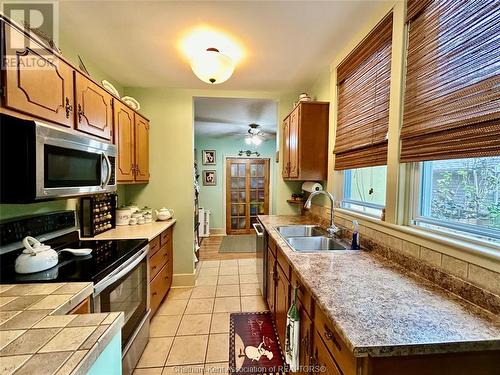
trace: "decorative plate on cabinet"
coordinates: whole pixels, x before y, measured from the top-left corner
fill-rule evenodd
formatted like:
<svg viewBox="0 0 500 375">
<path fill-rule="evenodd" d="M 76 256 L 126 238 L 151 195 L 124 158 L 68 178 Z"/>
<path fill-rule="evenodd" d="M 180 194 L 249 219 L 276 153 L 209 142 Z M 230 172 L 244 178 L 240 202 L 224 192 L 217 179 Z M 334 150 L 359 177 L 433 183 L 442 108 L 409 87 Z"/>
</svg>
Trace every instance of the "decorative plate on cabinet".
<svg viewBox="0 0 500 375">
<path fill-rule="evenodd" d="M 119 92 L 117 90 L 109 81 L 105 80 L 103 80 L 102 83 L 103 87 L 109 92 L 113 95 L 118 98 L 120 98 Z"/>
<path fill-rule="evenodd" d="M 132 97 L 128 96 L 125 96 L 121 98 L 125 103 L 133 109 L 137 111 L 140 110 L 141 107 L 137 100 Z"/>
</svg>

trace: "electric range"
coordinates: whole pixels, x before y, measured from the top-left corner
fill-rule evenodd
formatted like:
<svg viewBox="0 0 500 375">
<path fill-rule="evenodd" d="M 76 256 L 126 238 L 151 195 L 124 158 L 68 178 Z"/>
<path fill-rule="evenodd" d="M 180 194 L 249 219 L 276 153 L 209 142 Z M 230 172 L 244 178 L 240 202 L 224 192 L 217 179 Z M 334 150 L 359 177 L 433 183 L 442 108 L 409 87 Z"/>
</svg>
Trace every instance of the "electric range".
<svg viewBox="0 0 500 375">
<path fill-rule="evenodd" d="M 125 316 L 121 334 L 122 338 L 122 365 L 124 374 L 130 374 L 135 366 L 148 341 L 149 333 L 149 298 L 148 255 L 149 247 L 147 239 L 115 240 L 80 240 L 74 211 L 61 211 L 53 213 L 29 216 L 0 222 L 0 283 L 5 284 L 63 282 L 93 282 L 94 286 L 91 298 L 92 313 L 123 311 Z M 58 251 L 59 261 L 57 265 L 44 271 L 28 274 L 19 274 L 15 272 L 15 259 L 23 250 L 22 239 L 26 236 L 31 236 Z M 88 248 L 93 249 L 89 255 L 77 256 L 67 252 L 59 252 L 65 248 L 77 249 Z"/>
</svg>

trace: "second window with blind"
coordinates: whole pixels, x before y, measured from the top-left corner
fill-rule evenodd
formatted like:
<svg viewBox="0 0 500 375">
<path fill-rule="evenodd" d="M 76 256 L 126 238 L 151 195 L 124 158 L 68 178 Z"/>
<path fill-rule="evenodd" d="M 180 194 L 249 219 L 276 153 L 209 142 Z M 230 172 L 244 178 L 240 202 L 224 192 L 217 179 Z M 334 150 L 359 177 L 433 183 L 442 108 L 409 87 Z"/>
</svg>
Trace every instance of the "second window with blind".
<svg viewBox="0 0 500 375">
<path fill-rule="evenodd" d="M 387 139 L 389 112 L 393 14 L 389 13 L 337 68 L 338 109 L 335 148 L 335 170 L 344 171 L 344 180 L 342 206 L 379 218 L 385 205 L 387 150 Z"/>
</svg>

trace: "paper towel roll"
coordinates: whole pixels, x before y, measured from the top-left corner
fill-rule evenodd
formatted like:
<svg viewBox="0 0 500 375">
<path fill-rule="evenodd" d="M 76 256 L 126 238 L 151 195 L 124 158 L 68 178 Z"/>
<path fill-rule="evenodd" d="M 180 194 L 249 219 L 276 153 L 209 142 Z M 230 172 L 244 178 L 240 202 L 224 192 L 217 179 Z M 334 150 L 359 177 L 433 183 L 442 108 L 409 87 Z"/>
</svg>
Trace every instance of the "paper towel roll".
<svg viewBox="0 0 500 375">
<path fill-rule="evenodd" d="M 303 183 L 302 188 L 303 191 L 310 192 L 323 190 L 322 185 L 316 182 L 310 181 L 308 181 Z"/>
</svg>

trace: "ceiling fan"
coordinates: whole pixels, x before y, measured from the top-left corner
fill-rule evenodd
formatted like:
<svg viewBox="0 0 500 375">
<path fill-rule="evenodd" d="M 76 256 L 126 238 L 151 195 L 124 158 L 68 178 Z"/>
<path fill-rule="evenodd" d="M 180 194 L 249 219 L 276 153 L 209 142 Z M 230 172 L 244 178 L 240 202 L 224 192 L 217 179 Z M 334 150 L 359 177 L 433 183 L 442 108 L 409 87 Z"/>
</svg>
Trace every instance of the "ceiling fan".
<svg viewBox="0 0 500 375">
<path fill-rule="evenodd" d="M 260 125 L 254 123 L 250 124 L 249 123 L 249 128 L 247 132 L 248 134 L 245 138 L 245 143 L 248 145 L 258 146 L 263 142 L 264 134 L 260 129 Z"/>
</svg>

